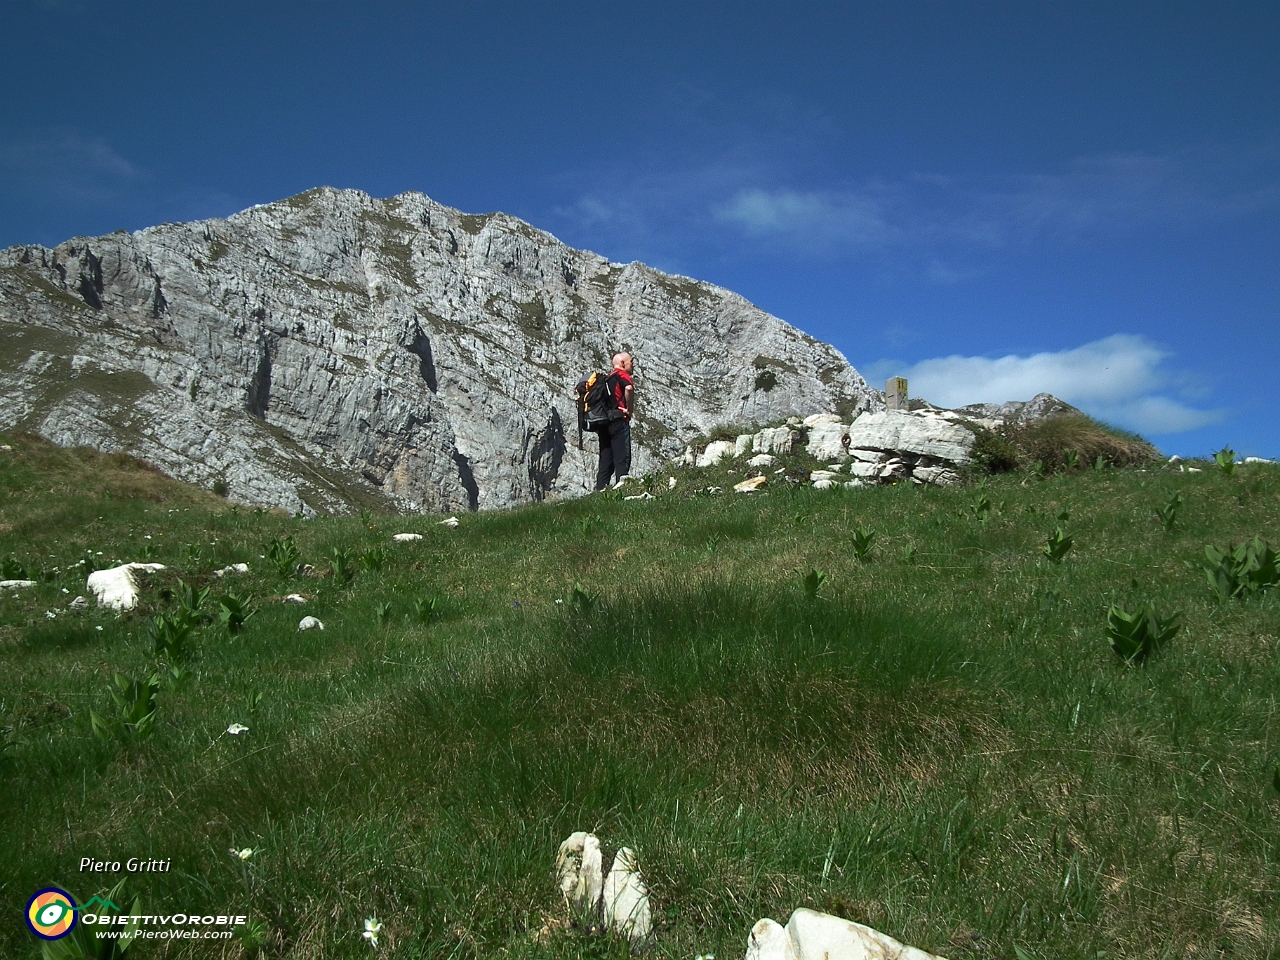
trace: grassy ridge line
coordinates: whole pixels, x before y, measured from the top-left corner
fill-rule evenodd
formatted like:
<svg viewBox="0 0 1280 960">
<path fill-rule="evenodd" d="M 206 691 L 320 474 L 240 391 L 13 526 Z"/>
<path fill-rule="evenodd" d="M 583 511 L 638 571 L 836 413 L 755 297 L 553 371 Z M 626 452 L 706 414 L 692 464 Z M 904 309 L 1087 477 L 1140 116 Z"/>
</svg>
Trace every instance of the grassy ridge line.
<svg viewBox="0 0 1280 960">
<path fill-rule="evenodd" d="M 1277 761 L 1275 597 L 1218 607 L 1193 569 L 1201 546 L 1260 533 L 1275 542 L 1280 483 L 1266 467 L 1224 476 L 1090 472 L 1022 486 L 1020 476 L 990 482 L 991 520 L 972 518 L 973 489 L 874 489 L 828 493 L 782 486 L 761 498 L 687 496 L 693 486 L 733 480 L 730 470 L 684 472 L 675 492 L 645 504 L 602 498 L 467 517 L 457 531 L 407 519 L 299 521 L 208 504 L 170 515 L 176 500 L 90 499 L 70 492 L 93 488 L 60 453 L 22 445 L 0 472 L 0 555 L 64 570 L 87 549 L 129 560 L 150 543 L 174 570 L 143 592 L 150 606 L 176 577 L 259 594 L 258 613 L 234 639 L 213 630 L 200 641 L 191 690 L 162 696 L 156 738 L 134 749 L 105 745 L 88 733 L 87 708 L 105 709 L 109 673 L 149 670 L 139 617 L 42 618 L 84 579 L 62 575 L 0 606 L 0 666 L 14 681 L 3 701 L 0 802 L 23 811 L 22 828 L 0 837 L 0 861 L 20 865 L 4 896 L 14 900 L 49 882 L 84 883 L 71 870 L 88 853 L 174 857 L 176 872 L 140 881 L 147 903 L 245 904 L 270 930 L 265 956 L 365 956 L 360 920 L 376 912 L 394 956 L 582 956 L 618 950 L 558 934 L 549 859 L 571 829 L 598 828 L 607 846 L 636 846 L 662 920 L 658 956 L 739 955 L 751 922 L 807 904 L 847 914 L 949 956 L 1011 956 L 1015 943 L 1041 957 L 1164 956 L 1210 949 L 1263 958 L 1276 952 L 1276 801 L 1266 782 Z M 1146 600 L 1186 609 L 1186 632 L 1144 671 L 1121 668 L 1100 638 L 1107 603 Z M 321 566 L 333 546 L 386 547 L 388 565 L 341 588 L 330 579 L 281 580 L 257 557 L 266 539 L 295 536 L 304 559 Z M 1077 545 L 1062 566 L 1046 562 L 1038 549 L 1064 508 Z M 1181 529 L 1168 536 L 1152 515 L 1178 489 L 1186 501 Z M 848 534 L 862 524 L 880 533 L 872 564 L 854 561 Z M 576 578 L 600 597 L 585 619 L 561 603 Z M 409 622 L 413 597 L 439 596 L 443 616 L 427 626 Z M 805 600 L 799 574 L 813 568 L 829 574 L 819 600 Z M 232 587 L 209 571 L 240 560 L 254 571 Z M 226 849 L 255 846 L 246 880 Z M 295 589 L 314 597 L 304 609 L 269 601 Z M 303 611 L 325 620 L 325 632 L 295 633 Z M 420 528 L 423 542 L 390 546 L 390 532 Z M 160 484 L 148 497 L 196 497 L 185 488 Z M 16 931 L 0 952 L 34 955 Z M 251 726 L 239 739 L 221 734 L 231 720 Z M 377 625 L 377 603 L 394 605 L 389 625 Z"/>
</svg>

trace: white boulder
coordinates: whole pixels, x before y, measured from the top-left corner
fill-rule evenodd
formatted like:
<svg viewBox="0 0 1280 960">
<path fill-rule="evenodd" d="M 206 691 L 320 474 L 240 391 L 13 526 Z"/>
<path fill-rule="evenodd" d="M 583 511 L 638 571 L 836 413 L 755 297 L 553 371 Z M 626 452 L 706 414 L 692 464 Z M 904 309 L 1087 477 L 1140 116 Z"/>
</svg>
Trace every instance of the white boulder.
<svg viewBox="0 0 1280 960">
<path fill-rule="evenodd" d="M 754 439 L 754 435 L 750 434 L 743 434 L 737 436 L 734 443 L 734 456 L 739 457 L 752 451 Z"/>
<path fill-rule="evenodd" d="M 715 464 L 724 457 L 735 455 L 736 445 L 734 441 L 711 441 L 696 458 L 696 467 L 707 467 Z"/>
<path fill-rule="evenodd" d="M 810 426 L 806 447 L 808 453 L 817 459 L 824 460 L 841 457 L 847 454 L 849 443 L 849 433 L 850 427 L 835 420 L 822 419 Z"/>
<path fill-rule="evenodd" d="M 756 453 L 768 453 L 784 455 L 788 455 L 792 453 L 796 442 L 799 438 L 799 433 L 790 427 L 785 426 L 762 430 L 754 436 L 752 449 Z"/>
<path fill-rule="evenodd" d="M 840 418 L 838 414 L 832 413 L 821 413 L 807 416 L 802 422 L 805 427 L 811 430 L 816 426 L 820 424 L 840 424 Z"/>
<path fill-rule="evenodd" d="M 965 465 L 970 462 L 970 454 L 975 438 L 972 432 L 939 416 L 921 412 L 892 411 L 888 410 L 860 415 L 848 429 L 849 447 L 854 448 L 916 454 L 950 461 L 955 464 Z"/>
<path fill-rule="evenodd" d="M 284 599 L 285 603 L 303 604 L 307 602 L 306 598 L 299 594 L 294 593 L 287 595 Z"/>
<path fill-rule="evenodd" d="M 734 491 L 740 493 L 752 493 L 756 492 L 767 483 L 767 478 L 763 476 L 758 476 L 743 481 L 733 486 Z"/>
<path fill-rule="evenodd" d="M 749 467 L 756 468 L 770 468 L 775 466 L 778 462 L 777 458 L 770 454 L 766 453 L 761 453 L 750 458 L 747 462 Z"/>
<path fill-rule="evenodd" d="M 87 579 L 87 587 L 95 596 L 99 605 L 117 611 L 130 610 L 135 606 L 137 599 L 137 584 L 133 571 L 152 572 L 165 569 L 164 565 L 156 563 L 139 563 L 135 562 L 91 573 Z"/>
<path fill-rule="evenodd" d="M 797 960 L 794 946 L 786 929 L 772 919 L 763 918 L 754 925 L 749 936 L 745 960 Z"/>
<path fill-rule="evenodd" d="M 838 917 L 802 908 L 793 913 L 786 927 L 797 960 L 943 960 L 936 956 L 906 945 L 872 928 Z"/>
<path fill-rule="evenodd" d="M 618 851 L 603 885 L 602 900 L 603 921 L 606 929 L 620 932 L 634 942 L 647 938 L 652 929 L 652 924 L 648 890 L 637 869 L 634 852 L 630 848 L 624 847 Z"/>
<path fill-rule="evenodd" d="M 396 542 L 408 542 L 423 540 L 423 535 L 416 533 L 401 533 L 393 535 L 392 539 Z"/>
<path fill-rule="evenodd" d="M 947 467 L 939 465 L 929 466 L 918 466 L 913 471 L 913 479 L 926 483 L 941 485 L 949 485 L 959 483 L 961 478 L 958 473 Z"/>
<path fill-rule="evenodd" d="M 451 516 L 437 523 L 447 527 L 454 528 L 459 527 L 460 522 L 456 516 Z"/>
<path fill-rule="evenodd" d="M 247 563 L 237 563 L 225 567 L 218 570 L 214 571 L 214 575 L 220 578 L 230 574 L 244 574 L 250 572 Z"/>
<path fill-rule="evenodd" d="M 571 912 L 580 918 L 594 920 L 598 913 L 603 887 L 603 867 L 599 839 L 584 830 L 572 834 L 561 844 L 556 857 L 557 884 Z"/>
<path fill-rule="evenodd" d="M 35 587 L 38 581 L 22 579 L 0 580 L 0 589 L 15 589 Z"/>
<path fill-rule="evenodd" d="M 300 621 L 297 629 L 300 631 L 315 629 L 324 630 L 324 624 L 317 618 L 313 616 L 307 616 Z"/>
</svg>

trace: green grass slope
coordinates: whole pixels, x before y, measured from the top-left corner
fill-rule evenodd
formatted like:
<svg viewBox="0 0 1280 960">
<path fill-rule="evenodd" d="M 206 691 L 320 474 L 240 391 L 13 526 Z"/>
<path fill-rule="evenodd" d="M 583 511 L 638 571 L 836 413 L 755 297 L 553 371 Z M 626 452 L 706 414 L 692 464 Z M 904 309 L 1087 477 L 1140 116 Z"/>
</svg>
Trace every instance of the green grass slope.
<svg viewBox="0 0 1280 960">
<path fill-rule="evenodd" d="M 128 879 L 143 912 L 247 913 L 254 921 L 230 941 L 139 941 L 127 956 L 353 958 L 373 953 L 361 934 L 367 916 L 383 922 L 378 954 L 409 958 L 626 956 L 626 945 L 566 929 L 551 866 L 558 844 L 575 829 L 594 829 L 607 849 L 633 846 L 653 895 L 656 957 L 741 956 L 753 921 L 807 905 L 869 923 L 902 940 L 953 958 L 1272 957 L 1280 954 L 1280 588 L 1220 602 L 1199 568 L 1205 545 L 1280 539 L 1280 469 L 1263 465 L 1192 473 L 1102 469 L 1038 478 L 1004 473 L 979 487 L 813 490 L 776 474 L 760 495 L 706 494 L 742 478 L 731 466 L 652 478 L 653 500 L 626 501 L 616 494 L 465 517 L 452 529 L 432 517 L 303 520 L 231 506 L 134 465 L 10 436 L 0 458 L 0 558 L 39 585 L 0 593 L 0 883 L 0 956 L 40 956 L 19 918 L 30 894 L 53 883 L 84 899 L 121 879 L 79 872 L 80 859 L 166 858 L 173 869 Z M 1182 615 L 1182 632 L 1142 666 L 1126 666 L 1106 644 L 1106 610 L 1147 604 Z M 143 579 L 142 605 L 128 614 L 67 610 L 91 567 L 147 558 L 168 567 Z M 160 683 L 150 735 L 130 731 L 110 693 L 115 673 L 141 680 L 155 673 Z M 181 649 L 153 650 L 151 618 L 178 615 L 184 588 L 211 588 Z M 291 537 L 310 573 L 281 573 L 263 555 Z M 252 612 L 234 633 L 218 614 L 228 593 Z M 1074 543 L 1060 563 L 1042 551 L 1058 526 Z M 1171 531 L 1155 515 L 1177 492 L 1183 503 Z M 865 559 L 854 549 L 859 530 L 876 533 Z M 217 578 L 214 570 L 238 561 L 251 573 Z M 296 631 L 304 614 L 322 619 L 325 630 Z"/>
</svg>

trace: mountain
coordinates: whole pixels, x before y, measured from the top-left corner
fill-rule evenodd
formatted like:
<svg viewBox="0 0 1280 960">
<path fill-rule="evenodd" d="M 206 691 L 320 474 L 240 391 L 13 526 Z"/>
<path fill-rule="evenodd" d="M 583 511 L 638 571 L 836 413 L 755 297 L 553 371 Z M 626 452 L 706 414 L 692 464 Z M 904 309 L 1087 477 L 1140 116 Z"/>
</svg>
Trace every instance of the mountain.
<svg viewBox="0 0 1280 960">
<path fill-rule="evenodd" d="M 0 251 L 0 428 L 33 432 L 58 443 L 131 453 L 184 480 L 223 491 L 233 500 L 311 513 L 377 507 L 416 511 L 488 509 L 588 492 L 595 474 L 595 438 L 578 443 L 572 388 L 590 369 L 608 369 L 612 353 L 625 348 L 637 358 L 636 473 L 681 453 L 688 441 L 720 424 L 769 421 L 831 409 L 849 415 L 884 404 L 841 354 L 720 287 L 572 248 L 508 214 L 468 215 L 413 192 L 380 201 L 360 191 L 320 188 L 228 217 L 69 240 L 57 247 L 17 246 Z"/>
</svg>

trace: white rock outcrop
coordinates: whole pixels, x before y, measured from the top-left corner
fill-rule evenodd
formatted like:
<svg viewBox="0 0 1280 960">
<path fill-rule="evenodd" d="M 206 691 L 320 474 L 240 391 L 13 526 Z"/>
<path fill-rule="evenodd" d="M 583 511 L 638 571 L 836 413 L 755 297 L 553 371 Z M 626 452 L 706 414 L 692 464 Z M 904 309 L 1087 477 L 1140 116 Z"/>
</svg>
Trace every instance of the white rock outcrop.
<svg viewBox="0 0 1280 960">
<path fill-rule="evenodd" d="M 87 579 L 87 588 L 94 594 L 98 604 L 105 608 L 119 611 L 130 610 L 136 605 L 138 589 L 134 571 L 151 572 L 165 569 L 164 565 L 156 563 L 143 563 L 135 562 L 91 573 Z"/>
<path fill-rule="evenodd" d="M 959 465 L 968 465 L 975 438 L 973 431 L 936 414 L 886 410 L 861 415 L 850 425 L 848 432 L 848 444 L 851 449 L 903 453 L 943 460 Z"/>
</svg>

